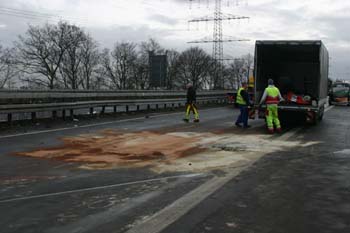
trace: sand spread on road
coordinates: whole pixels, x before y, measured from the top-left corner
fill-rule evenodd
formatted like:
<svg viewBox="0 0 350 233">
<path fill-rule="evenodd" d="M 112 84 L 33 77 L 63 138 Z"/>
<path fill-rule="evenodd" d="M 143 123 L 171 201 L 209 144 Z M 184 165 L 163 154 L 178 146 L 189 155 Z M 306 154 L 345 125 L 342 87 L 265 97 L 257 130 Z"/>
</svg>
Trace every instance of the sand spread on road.
<svg viewBox="0 0 350 233">
<path fill-rule="evenodd" d="M 208 132 L 157 132 L 151 131 L 129 132 L 113 131 L 109 130 L 93 135 L 82 135 L 75 137 L 67 137 L 62 139 L 62 145 L 54 148 L 43 148 L 28 152 L 17 153 L 17 155 L 79 163 L 79 167 L 85 169 L 108 169 L 120 167 L 148 167 L 156 172 L 179 171 L 198 171 L 218 168 L 224 166 L 243 166 L 261 157 L 266 154 L 278 151 L 283 151 L 289 148 L 297 146 L 304 146 L 300 141 L 283 141 L 276 138 L 272 139 L 269 135 L 263 134 L 256 134 L 246 135 L 230 133 L 224 133 L 216 134 Z"/>
<path fill-rule="evenodd" d="M 136 165 L 145 166 L 153 163 L 157 161 L 161 161 L 165 163 L 175 159 L 195 154 L 205 150 L 205 148 L 201 148 L 197 143 L 204 135 L 199 135 L 195 134 L 191 135 L 166 134 L 146 131 L 131 133 L 118 133 L 110 131 L 106 131 L 99 135 L 81 135 L 77 137 L 62 138 L 63 145 L 55 148 L 44 148 L 29 152 L 18 153 L 18 155 L 40 158 L 54 159 L 69 162 L 81 162 L 105 166 L 106 164 L 123 165 Z"/>
</svg>

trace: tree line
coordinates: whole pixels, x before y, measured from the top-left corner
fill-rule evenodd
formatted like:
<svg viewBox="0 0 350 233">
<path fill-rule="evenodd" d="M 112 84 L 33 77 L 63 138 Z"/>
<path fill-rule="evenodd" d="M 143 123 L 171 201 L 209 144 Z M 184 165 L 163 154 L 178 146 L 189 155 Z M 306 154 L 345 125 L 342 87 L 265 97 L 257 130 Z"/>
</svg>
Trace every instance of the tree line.
<svg viewBox="0 0 350 233">
<path fill-rule="evenodd" d="M 100 49 L 98 43 L 88 33 L 78 26 L 61 21 L 56 24 L 48 24 L 37 26 L 30 25 L 24 35 L 20 35 L 12 48 L 5 48 L 0 45 L 0 89 L 17 87 L 32 89 L 71 89 L 98 90 L 102 89 L 125 90 L 143 90 L 150 89 L 149 60 L 149 52 L 167 55 L 167 70 L 165 89 L 182 89 L 190 81 L 197 89 L 213 89 L 232 88 L 245 77 L 253 57 L 249 55 L 234 60 L 227 65 L 216 63 L 214 59 L 200 47 L 192 47 L 180 52 L 173 49 L 167 50 L 160 45 L 154 38 L 137 44 L 132 42 L 117 42 L 112 49 Z M 222 70 L 222 77 L 217 77 L 218 69 Z M 15 80 L 19 80 L 20 85 L 15 85 Z"/>
</svg>

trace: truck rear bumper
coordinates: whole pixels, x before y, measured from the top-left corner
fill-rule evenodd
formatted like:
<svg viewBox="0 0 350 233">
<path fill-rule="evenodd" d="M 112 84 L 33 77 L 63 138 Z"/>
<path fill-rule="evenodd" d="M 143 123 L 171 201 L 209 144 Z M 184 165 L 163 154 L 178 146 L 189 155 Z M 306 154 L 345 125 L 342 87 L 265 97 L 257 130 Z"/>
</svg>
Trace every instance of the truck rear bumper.
<svg viewBox="0 0 350 233">
<path fill-rule="evenodd" d="M 293 106 L 279 105 L 278 108 L 279 110 L 288 111 L 292 111 L 309 112 L 316 112 L 320 111 L 320 107 L 306 106 Z M 259 109 L 260 110 L 264 110 L 266 109 L 266 105 L 262 105 Z"/>
</svg>

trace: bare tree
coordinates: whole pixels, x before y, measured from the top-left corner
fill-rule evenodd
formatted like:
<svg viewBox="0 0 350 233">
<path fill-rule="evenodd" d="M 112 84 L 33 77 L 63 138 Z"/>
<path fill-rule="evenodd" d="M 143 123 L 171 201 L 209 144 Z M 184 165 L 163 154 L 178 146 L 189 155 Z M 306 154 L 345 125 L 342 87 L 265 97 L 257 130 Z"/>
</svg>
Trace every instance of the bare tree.
<svg viewBox="0 0 350 233">
<path fill-rule="evenodd" d="M 140 57 L 142 56 L 138 56 L 135 63 L 134 70 L 133 75 L 134 73 L 133 80 L 133 81 L 135 89 L 139 89 L 144 90 L 149 88 L 149 65 Z"/>
<path fill-rule="evenodd" d="M 91 36 L 90 35 L 86 35 L 85 39 L 82 44 L 82 76 L 83 74 L 82 81 L 83 79 L 82 85 L 84 89 L 99 88 L 101 81 L 97 76 L 93 80 L 93 74 L 97 72 L 97 70 L 100 60 L 99 52 L 97 42 L 93 40 Z"/>
<path fill-rule="evenodd" d="M 223 64 L 213 59 L 210 60 L 210 64 L 208 67 L 208 71 L 209 75 L 204 79 L 205 85 L 206 86 L 210 89 L 218 89 L 222 87 L 225 79 L 225 75 L 224 68 Z M 223 73 L 219 72 L 219 69 L 222 69 Z M 223 76 L 221 77 L 220 75 L 222 74 Z"/>
<path fill-rule="evenodd" d="M 68 87 L 72 89 L 78 89 L 79 85 L 83 82 L 82 78 L 82 69 L 81 69 L 83 58 L 83 44 L 86 39 L 86 35 L 79 27 L 72 25 L 67 25 L 69 29 L 64 39 L 63 43 L 65 43 L 65 47 L 66 49 L 63 55 L 63 57 L 59 68 L 62 76 L 65 87 L 66 88 Z"/>
<path fill-rule="evenodd" d="M 132 77 L 134 77 L 134 74 L 137 56 L 136 51 L 136 44 L 132 43 L 128 43 L 122 42 L 124 43 L 117 43 L 114 48 L 112 52 L 109 52 L 109 50 L 104 50 L 102 57 L 102 64 L 105 70 L 104 72 L 106 76 L 110 79 L 113 88 L 122 89 L 126 89 L 132 87 Z"/>
<path fill-rule="evenodd" d="M 176 81 L 176 78 L 178 66 L 178 61 L 180 54 L 180 53 L 174 50 L 170 50 L 168 51 L 167 52 L 167 63 L 168 61 L 167 68 L 167 79 L 166 83 L 167 85 L 167 89 L 173 89 Z"/>
<path fill-rule="evenodd" d="M 18 75 L 19 72 L 16 66 L 14 58 L 15 58 L 15 49 L 6 48 L 4 49 L 0 44 L 0 89 L 2 89 L 10 85 L 13 78 Z"/>
<path fill-rule="evenodd" d="M 37 74 L 43 75 L 44 78 L 40 78 L 33 76 L 25 80 L 29 82 L 34 82 L 41 85 L 44 85 L 51 89 L 54 88 L 58 78 L 57 74 L 64 55 L 69 43 L 67 43 L 67 35 L 70 35 L 70 31 L 75 27 L 64 22 L 60 22 L 56 25 L 46 24 L 42 27 L 30 25 L 25 35 L 19 37 L 19 41 L 16 42 L 16 46 L 19 52 L 18 63 L 22 71 L 30 75 Z"/>
<path fill-rule="evenodd" d="M 165 49 L 161 47 L 161 46 L 154 38 L 151 38 L 147 41 L 141 42 L 140 47 L 140 52 L 142 57 L 147 61 L 148 61 L 149 52 L 153 52 L 155 54 L 163 54 L 165 53 Z"/>
<path fill-rule="evenodd" d="M 210 55 L 209 55 L 202 49 L 198 47 L 191 47 L 180 54 L 177 65 L 178 76 L 177 76 L 179 84 L 183 87 L 189 82 L 191 82 L 195 88 L 203 88 L 204 81 L 208 77 L 210 68 L 212 64 Z"/>
<path fill-rule="evenodd" d="M 243 80 L 244 76 L 243 75 L 243 70 L 245 63 L 244 59 L 235 59 L 228 67 L 226 72 L 228 73 L 227 80 L 230 86 L 236 88 L 238 88 L 240 84 Z"/>
</svg>

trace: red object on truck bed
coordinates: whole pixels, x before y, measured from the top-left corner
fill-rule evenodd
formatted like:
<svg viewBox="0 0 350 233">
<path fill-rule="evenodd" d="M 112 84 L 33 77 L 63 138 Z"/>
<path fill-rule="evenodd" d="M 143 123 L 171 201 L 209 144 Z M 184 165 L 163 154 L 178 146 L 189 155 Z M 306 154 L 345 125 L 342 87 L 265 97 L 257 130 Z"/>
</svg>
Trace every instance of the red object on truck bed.
<svg viewBox="0 0 350 233">
<path fill-rule="evenodd" d="M 307 105 L 311 104 L 311 101 L 309 97 L 308 98 L 304 98 L 306 97 L 301 95 L 296 95 L 296 94 L 292 92 L 288 92 L 286 98 L 285 98 L 288 103 L 294 103 L 303 105 Z M 309 100 L 306 100 L 307 99 Z"/>
</svg>

